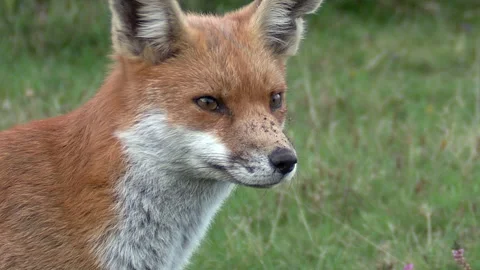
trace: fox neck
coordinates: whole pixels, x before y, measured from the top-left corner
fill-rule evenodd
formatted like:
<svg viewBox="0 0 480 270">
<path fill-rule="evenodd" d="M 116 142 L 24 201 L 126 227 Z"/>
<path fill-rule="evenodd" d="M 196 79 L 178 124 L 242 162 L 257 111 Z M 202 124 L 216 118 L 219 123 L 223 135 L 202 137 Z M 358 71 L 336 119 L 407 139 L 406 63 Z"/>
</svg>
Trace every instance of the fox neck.
<svg viewBox="0 0 480 270">
<path fill-rule="evenodd" d="M 115 231 L 110 238 L 103 254 L 103 262 L 108 269 L 182 269 L 199 243 L 216 211 L 232 189 L 232 185 L 228 183 L 166 175 L 164 172 L 148 175 L 139 167 L 130 169 L 119 189 L 119 205 L 120 219 Z"/>
<path fill-rule="evenodd" d="M 140 118 L 136 125 L 117 134 L 124 147 L 127 163 L 126 173 L 117 183 L 117 203 L 116 208 L 119 219 L 102 252 L 102 263 L 109 269 L 182 269 L 205 233 L 214 215 L 233 188 L 233 184 L 201 177 L 186 168 L 184 161 L 191 153 L 186 153 L 182 148 L 184 136 L 197 136 L 186 131 L 167 126 L 162 113 L 154 113 Z"/>
</svg>

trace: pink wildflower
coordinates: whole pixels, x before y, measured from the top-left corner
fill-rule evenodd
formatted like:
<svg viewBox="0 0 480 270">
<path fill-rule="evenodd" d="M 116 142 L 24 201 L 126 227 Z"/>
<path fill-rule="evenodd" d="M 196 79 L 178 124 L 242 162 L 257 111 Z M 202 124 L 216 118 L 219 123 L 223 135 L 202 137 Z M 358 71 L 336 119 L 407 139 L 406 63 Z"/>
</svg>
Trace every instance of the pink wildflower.
<svg viewBox="0 0 480 270">
<path fill-rule="evenodd" d="M 463 270 L 472 270 L 471 266 L 469 265 L 464 256 L 464 249 L 460 247 L 456 242 L 455 245 L 453 249 L 452 250 L 452 254 L 454 259 L 457 263 L 457 264 L 463 268 Z"/>
</svg>

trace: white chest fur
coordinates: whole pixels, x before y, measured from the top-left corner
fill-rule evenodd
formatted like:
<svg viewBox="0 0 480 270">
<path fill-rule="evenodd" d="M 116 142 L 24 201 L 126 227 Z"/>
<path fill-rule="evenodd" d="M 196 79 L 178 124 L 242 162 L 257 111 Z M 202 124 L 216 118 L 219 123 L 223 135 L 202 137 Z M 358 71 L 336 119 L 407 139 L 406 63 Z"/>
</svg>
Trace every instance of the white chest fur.
<svg viewBox="0 0 480 270">
<path fill-rule="evenodd" d="M 208 176 L 216 172 L 201 163 L 210 156 L 217 158 L 227 156 L 226 148 L 210 135 L 167 126 L 162 114 L 153 114 L 145 117 L 131 129 L 118 134 L 125 148 L 129 166 L 123 178 L 119 181 L 117 189 L 118 195 L 117 211 L 119 216 L 119 222 L 103 248 L 100 257 L 102 264 L 108 269 L 120 270 L 125 269 L 182 269 L 206 232 L 209 224 L 222 203 L 233 189 L 233 185 L 227 182 L 212 180 Z"/>
</svg>

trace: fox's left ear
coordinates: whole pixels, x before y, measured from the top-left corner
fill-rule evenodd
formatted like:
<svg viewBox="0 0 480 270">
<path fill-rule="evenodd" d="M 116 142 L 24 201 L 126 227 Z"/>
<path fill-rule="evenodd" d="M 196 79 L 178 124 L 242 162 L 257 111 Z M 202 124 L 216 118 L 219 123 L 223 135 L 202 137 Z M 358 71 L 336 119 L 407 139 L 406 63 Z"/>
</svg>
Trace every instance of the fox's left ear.
<svg viewBox="0 0 480 270">
<path fill-rule="evenodd" d="M 257 0 L 252 4 L 256 6 L 256 10 L 252 17 L 255 30 L 260 34 L 265 41 L 267 46 L 276 54 L 283 56 L 291 56 L 297 53 L 304 29 L 304 24 L 303 17 L 307 14 L 314 13 L 320 6 L 323 0 Z"/>
</svg>

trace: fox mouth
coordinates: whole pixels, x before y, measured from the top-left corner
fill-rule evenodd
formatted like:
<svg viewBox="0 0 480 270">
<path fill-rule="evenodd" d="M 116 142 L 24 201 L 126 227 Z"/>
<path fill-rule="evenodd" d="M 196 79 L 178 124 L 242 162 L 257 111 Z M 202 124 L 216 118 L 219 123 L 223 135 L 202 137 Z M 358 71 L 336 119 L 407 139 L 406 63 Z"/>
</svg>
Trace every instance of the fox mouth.
<svg viewBox="0 0 480 270">
<path fill-rule="evenodd" d="M 274 179 L 274 181 L 266 183 L 257 183 L 253 184 L 251 183 L 247 183 L 240 181 L 233 176 L 233 175 L 228 172 L 227 173 L 230 177 L 229 181 L 234 183 L 240 185 L 253 188 L 266 189 L 271 188 L 279 184 L 283 181 L 284 178 L 283 177 L 277 180 L 278 179 Z"/>
<path fill-rule="evenodd" d="M 266 189 L 271 188 L 281 183 L 283 181 L 281 180 L 274 183 L 262 184 L 252 184 L 238 183 L 244 186 L 249 187 L 261 189 Z"/>
<path fill-rule="evenodd" d="M 226 175 L 227 177 L 226 181 L 243 186 L 262 189 L 266 189 L 271 188 L 281 183 L 285 178 L 284 176 L 278 177 L 274 177 L 275 171 L 272 173 L 270 181 L 264 183 L 260 182 L 252 183 L 248 183 L 239 179 L 228 169 L 233 169 L 229 167 L 222 165 L 211 163 L 207 163 L 211 168 L 222 173 Z M 244 169 L 251 174 L 252 174 L 254 170 L 253 167 L 241 165 L 240 166 Z"/>
</svg>

